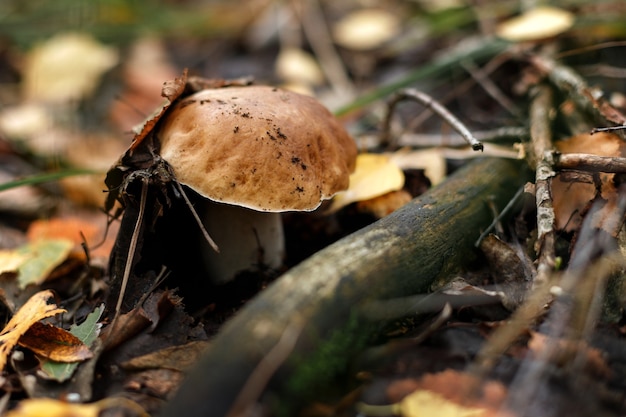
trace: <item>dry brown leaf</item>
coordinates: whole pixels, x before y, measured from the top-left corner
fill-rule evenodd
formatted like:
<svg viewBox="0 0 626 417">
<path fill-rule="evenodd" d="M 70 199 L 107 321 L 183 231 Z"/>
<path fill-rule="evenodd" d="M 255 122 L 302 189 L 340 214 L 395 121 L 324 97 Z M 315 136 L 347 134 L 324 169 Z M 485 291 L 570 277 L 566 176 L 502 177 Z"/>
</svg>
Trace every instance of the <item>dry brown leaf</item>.
<svg viewBox="0 0 626 417">
<path fill-rule="evenodd" d="M 571 181 L 566 173 L 559 173 L 552 179 L 551 188 L 557 229 L 569 232 L 577 230 L 580 226 L 584 214 L 590 202 L 596 195 L 596 188 L 593 183 L 587 182 Z M 598 156 L 619 157 L 626 157 L 626 144 L 616 135 L 612 133 L 601 132 L 594 134 L 581 134 L 556 143 L 557 148 L 562 154 L 575 153 L 593 154 Z M 607 203 L 600 216 L 609 214 L 615 205 L 617 196 L 613 182 L 614 174 L 600 173 L 599 176 L 601 184 L 601 196 Z"/>
<path fill-rule="evenodd" d="M 183 379 L 185 374 L 182 372 L 170 369 L 148 369 L 132 375 L 124 383 L 124 389 L 128 391 L 134 391 L 157 398 L 166 399 L 174 392 L 178 389 Z"/>
<path fill-rule="evenodd" d="M 53 293 L 49 290 L 45 290 L 37 293 L 30 298 L 15 314 L 0 333 L 0 371 L 4 369 L 8 356 L 22 335 L 35 323 L 45 318 L 53 316 L 60 313 L 66 312 L 66 310 L 59 308 L 54 304 L 49 303 L 53 297 Z"/>
<path fill-rule="evenodd" d="M 195 341 L 178 346 L 174 346 L 162 349 L 142 356 L 136 357 L 128 361 L 121 364 L 121 367 L 126 370 L 132 370 L 157 369 L 164 368 L 179 371 L 186 371 L 192 365 L 197 362 L 198 357 L 207 349 L 210 343 L 207 341 Z"/>
<path fill-rule="evenodd" d="M 91 358 L 93 354 L 88 347 L 78 338 L 67 331 L 52 325 L 36 322 L 19 338 L 18 345 L 29 349 L 38 355 L 51 360 L 59 362 L 76 362 L 85 360 Z"/>
</svg>

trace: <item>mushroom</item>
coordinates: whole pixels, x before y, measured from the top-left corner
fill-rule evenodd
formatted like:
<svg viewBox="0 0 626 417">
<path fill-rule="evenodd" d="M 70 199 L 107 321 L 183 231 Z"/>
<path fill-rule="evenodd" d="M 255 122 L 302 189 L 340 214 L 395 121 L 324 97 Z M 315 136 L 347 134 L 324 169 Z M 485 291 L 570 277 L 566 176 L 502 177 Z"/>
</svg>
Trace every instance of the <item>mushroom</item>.
<svg viewBox="0 0 626 417">
<path fill-rule="evenodd" d="M 313 98 L 278 88 L 263 86 L 246 86 L 203 90 L 178 100 L 159 122 L 155 135 L 160 147 L 160 155 L 171 167 L 178 182 L 187 186 L 208 200 L 203 222 L 220 249 L 219 253 L 207 250 L 206 261 L 213 282 L 222 283 L 229 281 L 239 272 L 258 268 L 260 264 L 274 269 L 282 265 L 285 254 L 281 212 L 292 211 L 311 211 L 338 192 L 348 187 L 350 173 L 354 170 L 357 151 L 355 142 L 328 110 Z"/>
</svg>

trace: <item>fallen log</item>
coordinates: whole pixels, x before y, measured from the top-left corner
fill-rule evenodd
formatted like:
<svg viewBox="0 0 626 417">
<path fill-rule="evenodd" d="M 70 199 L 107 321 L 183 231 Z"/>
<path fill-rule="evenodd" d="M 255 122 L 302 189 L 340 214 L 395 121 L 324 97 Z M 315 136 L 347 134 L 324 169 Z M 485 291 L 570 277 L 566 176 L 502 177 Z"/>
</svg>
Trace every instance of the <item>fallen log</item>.
<svg viewBox="0 0 626 417">
<path fill-rule="evenodd" d="M 204 358 L 195 365 L 171 402 L 166 407 L 162 415 L 169 417 L 192 417 L 248 415 L 251 410 L 261 407 L 271 415 L 293 415 L 309 396 L 348 371 L 350 360 L 364 347 L 381 324 L 368 321 L 360 312 L 360 306 L 369 301 L 424 293 L 473 258 L 475 241 L 492 220 L 492 213 L 487 204 L 488 199 L 501 211 L 527 178 L 522 162 L 502 159 L 480 159 L 460 169 L 445 182 L 388 216 L 334 243 L 288 271 L 244 307 L 216 336 Z"/>
</svg>

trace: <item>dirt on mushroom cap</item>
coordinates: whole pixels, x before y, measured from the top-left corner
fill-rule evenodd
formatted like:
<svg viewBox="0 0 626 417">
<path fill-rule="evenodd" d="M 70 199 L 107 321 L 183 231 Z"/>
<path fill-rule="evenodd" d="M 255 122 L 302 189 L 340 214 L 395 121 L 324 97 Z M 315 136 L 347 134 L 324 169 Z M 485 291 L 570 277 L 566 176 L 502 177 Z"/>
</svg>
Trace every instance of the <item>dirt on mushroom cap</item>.
<svg viewBox="0 0 626 417">
<path fill-rule="evenodd" d="M 354 141 L 329 111 L 313 98 L 266 85 L 204 90 L 183 99 L 165 116 L 156 135 L 160 143 L 160 155 L 171 165 L 178 180 L 209 199 L 262 211 L 278 212 L 296 210 L 310 211 L 318 207 L 322 201 L 347 188 L 350 174 L 354 169 L 357 150 Z"/>
</svg>

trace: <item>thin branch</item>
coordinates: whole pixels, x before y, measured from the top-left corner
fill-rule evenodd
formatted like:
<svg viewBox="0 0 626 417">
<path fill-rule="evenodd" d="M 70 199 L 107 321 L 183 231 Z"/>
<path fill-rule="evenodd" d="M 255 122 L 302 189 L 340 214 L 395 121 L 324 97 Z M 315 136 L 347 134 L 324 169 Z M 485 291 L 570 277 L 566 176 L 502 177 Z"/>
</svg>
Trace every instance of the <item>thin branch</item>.
<svg viewBox="0 0 626 417">
<path fill-rule="evenodd" d="M 109 335 L 113 334 L 116 330 L 128 282 L 130 276 L 139 238 L 145 212 L 149 185 L 149 179 L 146 177 L 141 177 L 141 191 L 139 203 L 139 210 L 131 238 L 128 251 L 121 284 L 113 318 L 110 325 Z M 108 337 L 105 343 L 105 347 L 111 345 L 111 341 Z"/>
<path fill-rule="evenodd" d="M 550 180 L 555 174 L 552 165 L 552 145 L 550 115 L 552 108 L 552 92 L 548 86 L 539 86 L 536 90 L 530 109 L 530 119 L 531 127 L 530 132 L 532 148 L 532 159 L 536 165 L 536 171 L 535 194 L 536 198 L 538 234 L 535 248 L 539 255 L 539 259 L 534 286 L 547 281 L 548 277 L 555 265 L 555 250 L 554 246 L 555 236 L 554 228 L 555 220 L 550 184 Z"/>
<path fill-rule="evenodd" d="M 192 204 L 180 183 L 176 179 L 173 182 L 182 196 L 186 204 L 190 210 L 204 237 L 214 251 L 218 253 L 220 252 L 218 246 L 209 234 Z"/>
<path fill-rule="evenodd" d="M 535 55 L 529 61 L 547 77 L 560 90 L 569 96 L 582 111 L 591 115 L 596 123 L 603 126 L 609 123 L 620 126 L 626 124 L 626 117 L 609 103 L 602 98 L 602 92 L 595 89 L 591 89 L 583 78 L 571 68 L 559 63 L 553 59 L 545 56 Z"/>
<path fill-rule="evenodd" d="M 467 127 L 443 106 L 428 95 L 415 89 L 405 89 L 395 94 L 391 99 L 388 105 L 388 111 L 384 121 L 382 130 L 383 136 L 382 143 L 388 146 L 392 145 L 390 138 L 390 130 L 391 120 L 396 106 L 401 100 L 410 99 L 417 101 L 427 108 L 431 109 L 449 124 L 455 130 L 462 136 L 465 141 L 471 145 L 472 149 L 476 151 L 483 151 L 483 144 L 474 137 Z"/>
<path fill-rule="evenodd" d="M 579 153 L 570 153 L 566 154 L 554 154 L 555 168 L 561 170 L 577 170 L 593 172 L 616 173 L 626 173 L 626 158 L 618 157 L 610 157 Z"/>
<path fill-rule="evenodd" d="M 435 134 L 429 133 L 419 133 L 405 132 L 398 135 L 394 142 L 398 148 L 405 147 L 417 148 L 422 147 L 435 147 L 444 146 L 447 148 L 459 148 L 467 146 L 467 142 L 459 135 L 455 133 L 451 133 L 444 136 L 440 133 Z M 527 127 L 501 127 L 491 130 L 474 132 L 474 136 L 481 142 L 521 142 L 526 140 L 529 135 Z M 359 135 L 356 139 L 357 140 L 359 149 L 372 149 L 379 148 L 381 144 L 380 134 L 376 133 Z"/>
<path fill-rule="evenodd" d="M 524 186 L 521 186 L 512 198 L 502 210 L 494 219 L 491 224 L 487 227 L 479 237 L 475 243 L 475 247 L 479 247 L 482 241 L 490 232 L 496 225 L 497 223 L 501 221 L 504 216 L 506 216 L 515 205 L 518 201 L 518 200 L 522 195 L 524 191 Z"/>
</svg>

